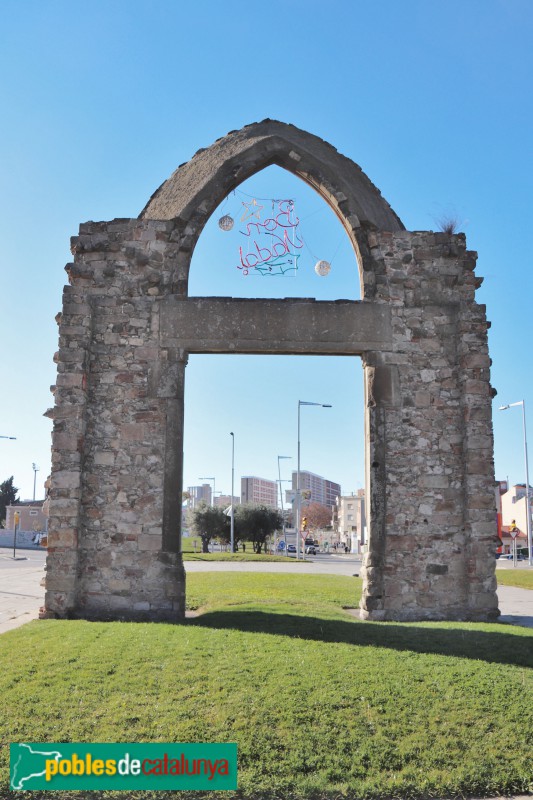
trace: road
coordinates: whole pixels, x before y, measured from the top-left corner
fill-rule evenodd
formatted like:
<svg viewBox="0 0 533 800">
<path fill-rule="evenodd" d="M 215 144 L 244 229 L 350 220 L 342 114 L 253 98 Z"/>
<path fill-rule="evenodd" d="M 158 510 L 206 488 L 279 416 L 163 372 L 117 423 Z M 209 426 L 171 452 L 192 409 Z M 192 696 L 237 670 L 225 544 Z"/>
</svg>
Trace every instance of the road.
<svg viewBox="0 0 533 800">
<path fill-rule="evenodd" d="M 41 585 L 44 575 L 45 551 L 17 550 L 17 559 L 13 560 L 12 549 L 0 548 L 0 634 L 38 617 L 38 609 L 44 603 L 44 589 Z M 272 572 L 302 574 L 334 574 L 351 576 L 360 574 L 361 559 L 352 555 L 320 554 L 303 563 L 247 562 L 186 561 L 186 572 L 226 571 L 235 572 Z M 501 613 L 500 621 L 533 628 L 533 591 L 506 586 L 498 586 L 498 595 Z M 512 562 L 497 562 L 497 570 L 513 569 Z M 526 562 L 520 562 L 516 569 L 531 569 Z"/>
</svg>

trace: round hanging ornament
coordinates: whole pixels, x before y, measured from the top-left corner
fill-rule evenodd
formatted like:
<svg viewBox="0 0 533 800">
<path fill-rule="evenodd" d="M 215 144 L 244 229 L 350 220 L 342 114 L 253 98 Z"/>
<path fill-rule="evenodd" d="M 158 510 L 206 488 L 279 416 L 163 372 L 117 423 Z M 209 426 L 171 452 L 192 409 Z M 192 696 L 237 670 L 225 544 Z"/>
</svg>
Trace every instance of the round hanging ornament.
<svg viewBox="0 0 533 800">
<path fill-rule="evenodd" d="M 224 231 L 229 231 L 233 228 L 234 224 L 234 219 L 229 215 L 225 215 L 220 218 L 218 223 L 220 228 Z"/>
<path fill-rule="evenodd" d="M 317 275 L 323 277 L 328 275 L 331 269 L 331 264 L 325 260 L 321 260 L 316 263 L 315 267 L 315 271 Z"/>
</svg>

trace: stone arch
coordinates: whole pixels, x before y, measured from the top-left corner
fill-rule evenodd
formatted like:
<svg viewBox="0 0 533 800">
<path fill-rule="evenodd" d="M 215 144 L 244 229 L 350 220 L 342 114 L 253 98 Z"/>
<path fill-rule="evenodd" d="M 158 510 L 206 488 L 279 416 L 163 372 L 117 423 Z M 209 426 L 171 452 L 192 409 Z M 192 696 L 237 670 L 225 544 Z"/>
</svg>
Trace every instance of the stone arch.
<svg viewBox="0 0 533 800">
<path fill-rule="evenodd" d="M 268 119 L 231 132 L 207 148 L 200 149 L 189 162 L 183 164 L 154 193 L 140 215 L 139 219 L 174 220 L 181 234 L 176 266 L 176 290 L 182 294 L 187 284 L 192 252 L 207 220 L 226 196 L 251 176 L 274 164 L 287 170 L 314 188 L 336 214 L 345 229 L 354 249 L 362 275 L 366 250 L 366 234 L 368 230 L 378 229 L 391 232 L 405 230 L 402 222 L 378 190 L 357 164 L 339 153 L 333 146 L 316 136 L 284 123 Z M 362 293 L 366 289 L 362 282 Z"/>
<path fill-rule="evenodd" d="M 54 420 L 46 606 L 47 615 L 116 618 L 179 619 L 185 612 L 185 579 L 180 543 L 185 365 L 189 353 L 252 353 L 361 355 L 365 372 L 365 451 L 370 529 L 369 548 L 363 567 L 362 617 L 373 619 L 492 619 L 498 615 L 495 576 L 495 514 L 490 382 L 485 307 L 476 303 L 475 253 L 468 251 L 462 234 L 405 231 L 401 222 L 359 167 L 318 138 L 283 123 L 267 120 L 231 133 L 181 167 L 157 191 L 138 218 L 83 224 L 72 242 L 74 261 L 66 267 L 70 285 L 65 287 L 59 325 Z M 363 301 L 267 300 L 187 297 L 190 257 L 206 220 L 227 193 L 252 174 L 275 162 L 315 187 L 341 219 L 359 256 Z"/>
</svg>

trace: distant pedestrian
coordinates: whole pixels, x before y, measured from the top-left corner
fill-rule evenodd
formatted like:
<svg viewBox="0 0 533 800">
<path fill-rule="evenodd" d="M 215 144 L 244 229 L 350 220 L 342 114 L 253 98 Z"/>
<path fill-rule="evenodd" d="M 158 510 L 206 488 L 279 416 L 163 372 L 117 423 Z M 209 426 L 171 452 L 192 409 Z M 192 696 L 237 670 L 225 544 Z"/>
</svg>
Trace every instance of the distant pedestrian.
<svg viewBox="0 0 533 800">
<path fill-rule="evenodd" d="M 247 552 L 246 551 L 246 545 L 244 541 L 242 544 L 243 553 Z"/>
</svg>

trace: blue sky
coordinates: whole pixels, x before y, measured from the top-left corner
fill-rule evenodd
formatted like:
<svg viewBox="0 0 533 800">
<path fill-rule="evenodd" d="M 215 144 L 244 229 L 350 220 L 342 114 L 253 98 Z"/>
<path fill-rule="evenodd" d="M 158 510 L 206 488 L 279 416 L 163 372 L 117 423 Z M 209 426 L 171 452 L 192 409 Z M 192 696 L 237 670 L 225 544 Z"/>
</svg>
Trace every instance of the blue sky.
<svg viewBox="0 0 533 800">
<path fill-rule="evenodd" d="M 70 261 L 69 238 L 83 221 L 137 216 L 156 187 L 180 164 L 230 130 L 268 117 L 290 122 L 325 139 L 363 168 L 410 230 L 432 229 L 443 212 L 457 213 L 471 249 L 479 251 L 477 272 L 486 279 L 478 293 L 491 321 L 492 383 L 499 391 L 495 406 L 525 398 L 532 435 L 531 322 L 532 257 L 530 244 L 533 186 L 532 132 L 533 6 L 529 0 L 353 0 L 274 2 L 268 4 L 121 0 L 72 3 L 68 0 L 5 0 L 0 4 L 1 182 L 0 186 L 2 382 L 0 396 L 0 435 L 17 436 L 17 441 L 0 440 L 0 480 L 13 474 L 23 497 L 32 497 L 32 462 L 39 464 L 38 487 L 50 468 L 50 422 L 41 415 L 51 405 L 57 332 L 54 317 L 60 308 L 65 263 Z M 301 465 L 339 481 L 347 492 L 362 486 L 362 408 L 360 362 L 356 359 L 308 359 L 194 356 L 187 369 L 185 483 L 197 483 L 200 476 L 216 476 L 217 490 L 230 491 L 231 429 L 236 433 L 236 473 L 276 478 L 278 454 L 294 456 L 283 464 L 286 478 L 296 459 L 296 411 L 298 399 L 332 403 L 334 409 L 303 409 Z M 267 197 L 291 194 L 302 210 L 302 232 L 313 254 L 326 258 L 336 252 L 330 276 L 283 279 L 279 296 L 354 297 L 359 285 L 350 249 L 338 244 L 336 223 L 319 198 L 294 178 L 269 171 L 255 177 L 247 192 Z M 200 238 L 193 266 L 193 293 L 275 296 L 270 289 L 239 278 L 215 222 Z M 520 408 L 495 415 L 496 477 L 518 481 L 524 478 Z"/>
</svg>

